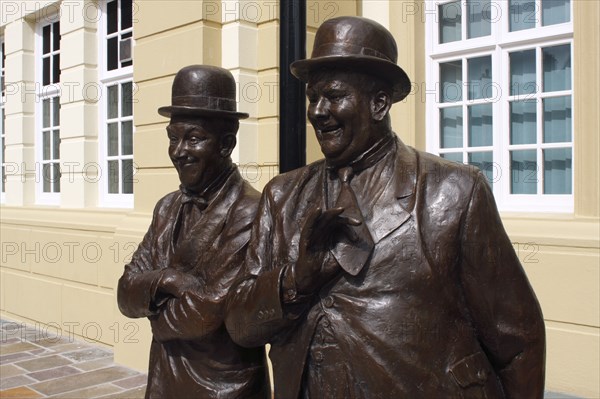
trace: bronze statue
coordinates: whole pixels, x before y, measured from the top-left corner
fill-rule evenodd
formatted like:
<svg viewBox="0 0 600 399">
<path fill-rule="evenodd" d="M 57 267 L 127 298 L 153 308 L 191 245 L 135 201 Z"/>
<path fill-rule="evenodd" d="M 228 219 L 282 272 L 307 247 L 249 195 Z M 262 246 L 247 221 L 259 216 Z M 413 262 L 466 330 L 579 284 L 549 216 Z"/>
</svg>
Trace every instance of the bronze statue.
<svg viewBox="0 0 600 399">
<path fill-rule="evenodd" d="M 274 178 L 265 188 L 253 228 L 242 280 L 230 302 L 226 325 L 235 341 L 248 347 L 271 343 L 275 398 L 542 398 L 544 382 L 545 331 L 540 307 L 503 227 L 487 180 L 478 170 L 407 147 L 393 133 L 388 113 L 392 104 L 408 96 L 411 82 L 397 63 L 397 46 L 390 32 L 376 22 L 361 17 L 341 17 L 326 21 L 317 31 L 311 59 L 293 62 L 291 72 L 307 84 L 308 113 L 325 159 Z"/>
<path fill-rule="evenodd" d="M 158 113 L 171 119 L 167 129 L 170 157 L 178 173 L 181 184 L 178 190 L 167 195 L 157 202 L 150 227 L 118 283 L 118 302 L 121 312 L 128 317 L 148 317 L 153 331 L 146 398 L 271 398 L 264 348 L 247 349 L 234 344 L 224 326 L 224 309 L 229 289 L 243 261 L 250 234 L 250 227 L 257 209 L 259 193 L 243 180 L 230 155 L 236 144 L 239 119 L 247 118 L 249 114 L 236 112 L 235 83 L 230 72 L 219 67 L 196 65 L 180 69 L 174 80 L 172 90 L 172 105 L 159 108 Z"/>
</svg>

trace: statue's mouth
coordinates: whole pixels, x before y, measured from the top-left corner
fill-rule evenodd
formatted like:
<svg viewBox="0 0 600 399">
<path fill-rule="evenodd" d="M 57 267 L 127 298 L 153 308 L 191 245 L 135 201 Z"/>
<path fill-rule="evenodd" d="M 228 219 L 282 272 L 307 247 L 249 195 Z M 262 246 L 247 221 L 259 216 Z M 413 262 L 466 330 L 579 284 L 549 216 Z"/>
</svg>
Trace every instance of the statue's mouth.
<svg viewBox="0 0 600 399">
<path fill-rule="evenodd" d="M 329 126 L 318 129 L 319 136 L 323 139 L 328 139 L 333 138 L 338 136 L 342 134 L 342 129 L 343 128 L 338 125 L 334 125 L 336 126 Z"/>
</svg>

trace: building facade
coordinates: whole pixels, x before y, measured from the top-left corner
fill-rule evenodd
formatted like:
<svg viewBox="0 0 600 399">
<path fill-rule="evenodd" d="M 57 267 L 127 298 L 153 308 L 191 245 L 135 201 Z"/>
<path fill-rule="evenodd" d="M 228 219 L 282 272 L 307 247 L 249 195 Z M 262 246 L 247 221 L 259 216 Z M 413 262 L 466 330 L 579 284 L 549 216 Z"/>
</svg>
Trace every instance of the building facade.
<svg viewBox="0 0 600 399">
<path fill-rule="evenodd" d="M 279 55 L 279 1 L 206 0 L 202 1 L 63 0 L 2 2 L 0 26 L 2 93 L 0 102 L 2 143 L 0 301 L 1 317 L 40 325 L 49 335 L 76 336 L 114 348 L 115 361 L 143 370 L 146 366 L 150 335 L 148 321 L 122 318 L 116 306 L 115 287 L 125 264 L 148 227 L 155 202 L 165 194 L 178 188 L 178 180 L 167 154 L 166 119 L 157 114 L 157 107 L 169 104 L 173 75 L 188 64 L 211 64 L 230 69 L 238 83 L 238 109 L 251 115 L 241 123 L 235 157 L 245 178 L 260 190 L 278 171 Z M 547 389 L 589 397 L 600 396 L 600 164 L 598 160 L 600 121 L 600 2 L 580 0 L 366 0 L 306 1 L 307 51 L 309 55 L 315 31 L 326 18 L 355 14 L 376 20 L 391 30 L 399 45 L 399 63 L 413 80 L 412 94 L 392 108 L 392 124 L 400 138 L 408 145 L 481 168 L 488 176 L 506 228 L 541 303 L 547 327 Z M 322 157 L 311 127 L 307 127 L 307 163 Z"/>
</svg>

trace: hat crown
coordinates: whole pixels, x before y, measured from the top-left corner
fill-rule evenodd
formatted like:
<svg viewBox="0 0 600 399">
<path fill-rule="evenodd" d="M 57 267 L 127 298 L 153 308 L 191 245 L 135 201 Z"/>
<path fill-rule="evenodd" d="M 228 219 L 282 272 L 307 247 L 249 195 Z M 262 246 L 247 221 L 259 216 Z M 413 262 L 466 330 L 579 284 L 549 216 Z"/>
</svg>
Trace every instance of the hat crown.
<svg viewBox="0 0 600 399">
<path fill-rule="evenodd" d="M 368 18 L 344 16 L 325 21 L 319 28 L 316 33 L 311 59 L 322 57 L 339 56 L 366 56 L 379 58 L 396 64 L 398 55 L 397 46 L 395 40 L 389 31 L 380 24 Z"/>
<path fill-rule="evenodd" d="M 236 94 L 236 85 L 235 80 L 231 72 L 223 68 L 207 65 L 189 65 L 178 71 L 173 81 L 171 105 L 159 108 L 159 114 L 169 117 L 176 115 L 189 115 L 223 117 L 243 119 L 248 117 L 248 114 L 236 111 L 237 107 Z"/>
<path fill-rule="evenodd" d="M 217 110 L 230 111 L 236 112 L 235 92 L 236 93 L 235 81 L 232 75 L 229 71 L 222 68 L 206 65 L 193 65 L 182 68 L 175 76 L 172 88 L 172 104 L 176 106 L 194 106 Z"/>
<path fill-rule="evenodd" d="M 228 70 L 214 66 L 204 65 L 193 65 L 182 68 L 177 74 L 174 79 L 172 87 L 172 98 L 187 96 L 197 96 L 226 98 L 235 100 L 235 81 L 232 75 Z"/>
</svg>

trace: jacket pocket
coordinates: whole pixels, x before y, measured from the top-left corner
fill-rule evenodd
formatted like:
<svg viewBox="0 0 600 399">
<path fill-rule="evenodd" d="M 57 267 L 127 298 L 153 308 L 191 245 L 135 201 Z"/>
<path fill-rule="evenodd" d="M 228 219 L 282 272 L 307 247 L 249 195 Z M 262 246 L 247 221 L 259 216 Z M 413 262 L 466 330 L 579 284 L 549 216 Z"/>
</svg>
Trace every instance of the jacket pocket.
<svg viewBox="0 0 600 399">
<path fill-rule="evenodd" d="M 461 398 L 497 398 L 495 394 L 488 395 L 490 385 L 496 384 L 488 384 L 488 379 L 496 379 L 490 364 L 484 353 L 480 352 L 468 356 L 455 363 L 449 367 L 449 371 L 455 381 L 461 389 L 462 394 Z"/>
</svg>

